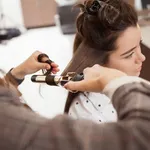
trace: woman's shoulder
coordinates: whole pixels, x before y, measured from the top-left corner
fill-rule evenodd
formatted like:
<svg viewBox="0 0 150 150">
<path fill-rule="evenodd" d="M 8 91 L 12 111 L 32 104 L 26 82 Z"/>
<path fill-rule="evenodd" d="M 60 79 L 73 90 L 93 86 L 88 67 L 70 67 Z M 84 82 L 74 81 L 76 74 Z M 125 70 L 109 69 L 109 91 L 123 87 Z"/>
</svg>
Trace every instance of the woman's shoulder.
<svg viewBox="0 0 150 150">
<path fill-rule="evenodd" d="M 110 99 L 104 95 L 100 93 L 86 92 L 83 93 L 80 93 L 73 101 L 69 110 L 69 115 L 73 116 L 71 115 L 75 114 L 73 115 L 77 114 L 80 116 L 88 115 L 89 118 L 89 115 L 93 114 L 102 113 L 102 110 L 110 103 Z M 77 117 L 78 119 L 78 116 Z"/>
<path fill-rule="evenodd" d="M 108 97 L 101 93 L 87 92 L 82 92 L 84 93 L 80 93 L 74 100 L 74 104 L 76 102 L 82 103 L 84 105 L 88 102 L 92 104 L 93 105 L 98 108 L 101 107 L 101 108 L 106 106 L 106 105 L 110 103 L 110 99 Z"/>
<path fill-rule="evenodd" d="M 89 93 L 80 93 L 73 101 L 69 110 L 69 116 L 70 116 L 75 119 L 84 119 L 93 120 L 95 123 L 95 121 L 98 122 L 96 121 L 104 122 L 105 120 L 102 115 L 100 115 L 91 99 L 89 99 Z"/>
</svg>

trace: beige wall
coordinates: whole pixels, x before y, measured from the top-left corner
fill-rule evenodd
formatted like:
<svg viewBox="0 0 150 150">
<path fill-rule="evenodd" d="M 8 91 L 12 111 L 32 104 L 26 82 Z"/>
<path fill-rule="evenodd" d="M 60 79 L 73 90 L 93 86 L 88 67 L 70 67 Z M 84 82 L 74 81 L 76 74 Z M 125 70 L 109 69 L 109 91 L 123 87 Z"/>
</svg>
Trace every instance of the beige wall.
<svg viewBox="0 0 150 150">
<path fill-rule="evenodd" d="M 38 27 L 54 25 L 55 24 L 54 17 L 55 13 L 56 15 L 56 2 L 53 0 L 21 0 L 21 2 L 23 17 L 24 23 L 27 28 Z"/>
</svg>

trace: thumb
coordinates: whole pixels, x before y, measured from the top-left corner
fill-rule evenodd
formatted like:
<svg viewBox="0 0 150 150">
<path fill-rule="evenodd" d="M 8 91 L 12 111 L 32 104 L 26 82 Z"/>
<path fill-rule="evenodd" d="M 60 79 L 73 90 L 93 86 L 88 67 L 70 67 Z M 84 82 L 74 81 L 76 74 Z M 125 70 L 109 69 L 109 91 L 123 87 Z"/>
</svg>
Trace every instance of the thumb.
<svg viewBox="0 0 150 150">
<path fill-rule="evenodd" d="M 101 92 L 102 90 L 101 86 L 97 83 L 97 80 L 81 80 L 83 81 L 79 81 L 75 82 L 71 81 L 65 84 L 64 87 L 69 90 L 74 91 L 72 90 L 80 91 L 95 92 Z"/>
<path fill-rule="evenodd" d="M 47 70 L 51 68 L 51 66 L 47 63 L 39 63 L 38 65 L 40 70 L 41 69 L 47 69 Z"/>
</svg>

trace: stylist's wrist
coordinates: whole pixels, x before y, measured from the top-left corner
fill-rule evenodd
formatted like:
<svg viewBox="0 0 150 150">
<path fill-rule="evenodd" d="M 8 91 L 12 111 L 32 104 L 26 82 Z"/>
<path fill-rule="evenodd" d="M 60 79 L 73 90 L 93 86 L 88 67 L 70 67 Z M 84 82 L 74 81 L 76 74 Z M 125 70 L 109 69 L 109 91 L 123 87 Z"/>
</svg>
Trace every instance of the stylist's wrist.
<svg viewBox="0 0 150 150">
<path fill-rule="evenodd" d="M 120 78 L 124 76 L 128 76 L 124 73 L 119 71 L 117 73 L 116 71 L 113 75 L 113 71 L 111 75 L 107 76 L 108 75 L 99 78 L 98 80 L 97 78 L 97 81 L 101 88 L 101 91 L 103 91 L 108 84 L 116 79 Z"/>
<path fill-rule="evenodd" d="M 11 70 L 11 73 L 15 78 L 20 79 L 24 79 L 25 75 L 26 75 L 25 73 L 22 69 L 21 70 L 19 66 L 14 68 Z"/>
</svg>

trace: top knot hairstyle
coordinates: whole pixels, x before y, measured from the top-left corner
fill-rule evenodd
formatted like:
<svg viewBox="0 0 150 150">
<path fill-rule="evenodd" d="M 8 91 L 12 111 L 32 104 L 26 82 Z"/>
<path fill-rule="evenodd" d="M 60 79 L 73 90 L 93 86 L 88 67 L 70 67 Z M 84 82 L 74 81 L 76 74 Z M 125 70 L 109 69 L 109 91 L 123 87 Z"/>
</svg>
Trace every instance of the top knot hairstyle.
<svg viewBox="0 0 150 150">
<path fill-rule="evenodd" d="M 103 50 L 107 48 L 106 45 L 107 44 L 106 40 L 106 38 L 110 39 L 111 42 L 111 38 L 112 33 L 114 38 L 115 37 L 114 32 L 116 32 L 116 39 L 118 38 L 117 34 L 123 31 L 130 26 L 136 26 L 138 21 L 137 15 L 135 9 L 134 11 L 133 7 L 126 3 L 122 0 L 87 0 L 82 4 L 76 5 L 81 8 L 81 12 L 78 17 L 76 22 L 77 30 L 77 34 L 79 34 L 80 38 L 81 38 L 88 43 L 90 47 L 93 47 L 99 49 L 103 49 Z M 107 51 L 113 49 L 111 46 Z M 106 43 L 105 45 L 100 43 L 102 43 Z"/>
<path fill-rule="evenodd" d="M 84 5 L 82 8 L 82 11 L 85 13 L 89 14 L 89 15 L 101 18 L 101 21 L 106 21 L 108 25 L 109 25 L 113 24 L 119 15 L 119 11 L 114 7 L 110 5 L 105 2 L 98 0 L 93 0 L 95 1 L 90 1 L 86 2 L 85 0 Z"/>
</svg>

